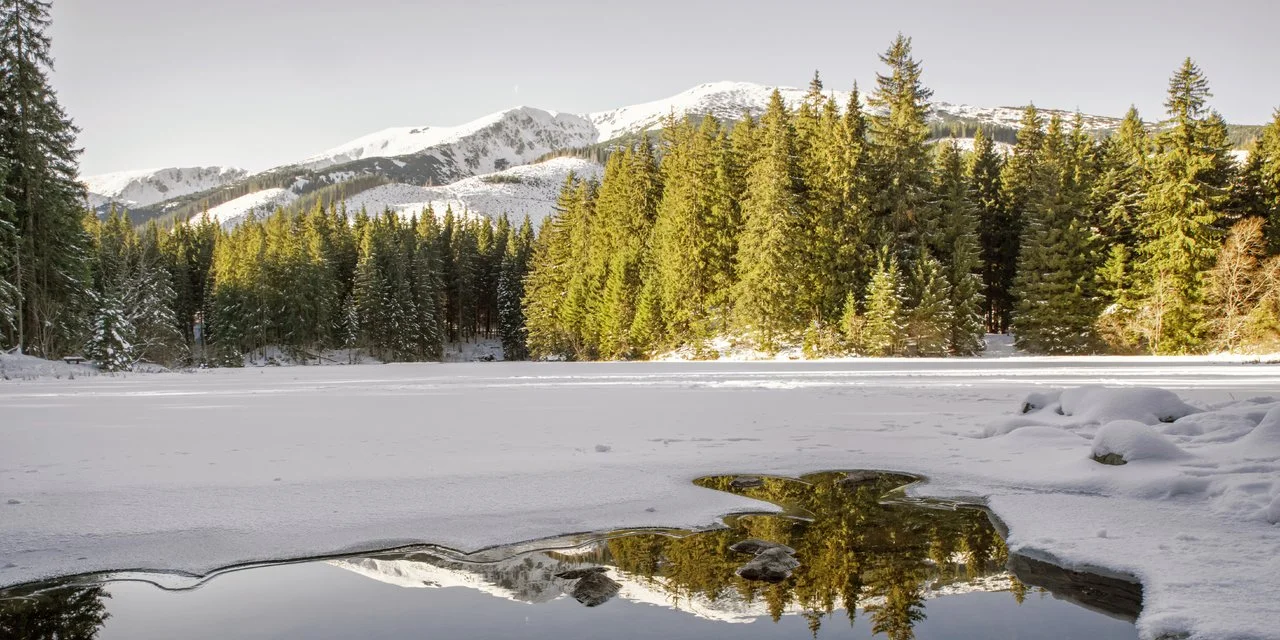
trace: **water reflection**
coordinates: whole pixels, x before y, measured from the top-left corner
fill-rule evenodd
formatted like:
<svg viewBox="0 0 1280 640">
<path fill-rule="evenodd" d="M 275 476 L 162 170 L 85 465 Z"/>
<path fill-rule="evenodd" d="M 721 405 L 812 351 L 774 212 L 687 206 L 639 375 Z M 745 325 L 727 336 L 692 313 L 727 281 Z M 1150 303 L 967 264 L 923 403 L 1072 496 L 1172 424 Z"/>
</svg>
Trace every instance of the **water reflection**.
<svg viewBox="0 0 1280 640">
<path fill-rule="evenodd" d="M 65 587 L 34 594 L 0 599 L 0 638 L 9 639 L 52 640 L 90 640 L 96 637 L 103 624 L 109 616 L 103 599 L 111 597 L 100 587 L 77 588 Z"/>
<path fill-rule="evenodd" d="M 831 472 L 796 478 L 723 476 L 700 479 L 697 484 L 778 504 L 786 509 L 783 514 L 751 514 L 726 517 L 727 528 L 701 532 L 654 532 L 617 535 L 566 550 L 544 551 L 493 562 L 474 562 L 429 551 L 338 560 L 333 564 L 378 580 L 409 587 L 470 586 L 513 601 L 542 602 L 567 594 L 592 607 L 614 596 L 673 607 L 707 618 L 740 623 L 768 615 L 776 622 L 785 614 L 803 615 L 815 636 L 825 621 L 841 609 L 851 625 L 859 615 L 868 619 L 872 632 L 897 640 L 914 638 L 913 628 L 926 617 L 924 600 L 941 595 L 979 591 L 1007 591 L 1020 603 L 1028 589 L 1003 569 L 1008 552 L 984 512 L 971 509 L 935 509 L 903 504 L 881 504 L 885 493 L 913 479 L 902 475 Z M 742 570 L 767 555 L 772 547 L 778 557 L 793 558 L 784 574 L 770 580 L 748 579 L 754 573 Z"/>
<path fill-rule="evenodd" d="M 925 617 L 924 602 L 928 593 L 967 584 L 974 589 L 1009 589 L 1019 598 L 1026 589 L 1001 571 L 1008 551 L 983 512 L 968 509 L 944 510 L 880 503 L 886 492 L 911 480 L 900 475 L 824 473 L 798 479 L 763 478 L 757 487 L 730 476 L 699 479 L 699 485 L 773 502 L 803 516 L 744 515 L 728 519 L 729 528 L 680 538 L 648 535 L 621 538 L 608 541 L 609 555 L 618 568 L 662 585 L 675 598 L 703 597 L 715 601 L 730 593 L 745 602 L 762 602 L 775 622 L 788 610 L 799 610 L 816 636 L 824 618 L 841 608 L 851 624 L 862 608 L 874 633 L 883 633 L 893 640 L 913 639 L 913 627 Z M 799 564 L 788 577 L 774 585 L 745 579 L 735 572 L 750 557 L 730 548 L 743 539 L 759 539 L 793 548 Z M 981 582 L 979 578 L 1001 575 L 1007 580 Z"/>
<path fill-rule="evenodd" d="M 840 635 L 881 635 L 892 640 L 911 640 L 926 617 L 926 601 L 939 596 L 977 592 L 1006 592 L 1010 608 L 1019 606 L 1027 596 L 1029 588 L 1003 567 L 1023 567 L 1037 584 L 1088 595 L 1074 600 L 1089 605 L 1123 602 L 1133 610 L 1109 611 L 1131 621 L 1141 603 L 1141 587 L 1120 581 L 1123 598 L 1086 574 L 1056 572 L 1045 563 L 1009 562 L 1007 547 L 983 511 L 881 502 L 886 493 L 915 479 L 904 475 L 858 472 L 829 472 L 798 478 L 728 476 L 699 479 L 696 484 L 781 505 L 782 514 L 745 514 L 727 517 L 724 528 L 701 532 L 671 531 L 620 532 L 587 540 L 518 546 L 468 555 L 433 547 L 332 560 L 326 564 L 385 583 L 419 589 L 461 587 L 518 603 L 577 603 L 592 608 L 619 601 L 656 605 L 717 622 L 750 622 L 763 619 L 806 625 L 815 638 L 826 624 Z M 108 618 L 107 591 L 84 580 L 24 593 L 0 593 L 0 638 L 94 639 Z M 172 615 L 200 602 L 140 599 L 137 592 L 121 591 L 111 610 L 122 615 L 117 632 L 150 628 L 158 609 Z M 195 592 L 217 591 L 223 587 L 257 599 L 243 584 L 271 585 L 270 568 L 235 573 Z M 366 593 L 341 580 L 325 580 L 316 591 L 351 603 L 367 597 L 387 600 L 385 591 Z M 288 604 L 289 593 L 280 593 L 282 616 L 307 617 Z M 237 611 L 214 608 L 222 623 L 234 627 Z M 413 605 L 400 616 L 422 615 L 421 607 Z M 297 569 L 332 569 L 312 562 Z M 583 617 L 598 612 L 577 607 Z"/>
</svg>

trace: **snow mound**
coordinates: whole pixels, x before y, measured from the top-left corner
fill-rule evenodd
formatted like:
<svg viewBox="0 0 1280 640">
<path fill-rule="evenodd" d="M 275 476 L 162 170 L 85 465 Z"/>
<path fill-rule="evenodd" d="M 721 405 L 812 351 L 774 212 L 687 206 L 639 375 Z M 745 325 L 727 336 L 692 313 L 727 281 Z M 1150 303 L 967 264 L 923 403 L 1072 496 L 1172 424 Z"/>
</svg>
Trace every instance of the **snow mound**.
<svg viewBox="0 0 1280 640">
<path fill-rule="evenodd" d="M 1095 436 L 1093 442 L 1092 454 L 1095 459 L 1105 458 L 1111 455 L 1119 456 L 1125 463 L 1140 460 L 1177 460 L 1186 458 L 1188 454 L 1148 425 L 1134 420 L 1118 420 L 1104 425 Z"/>
<path fill-rule="evenodd" d="M 1060 400 L 1062 412 L 1068 416 L 1074 416 L 1088 421 L 1099 422 L 1114 420 L 1134 420 L 1145 424 L 1168 423 L 1200 411 L 1185 403 L 1175 394 L 1167 390 L 1155 388 L 1141 388 L 1119 389 L 1096 386 L 1086 386 L 1063 391 Z"/>
<path fill-rule="evenodd" d="M 1133 420 L 1145 424 L 1170 423 L 1201 411 L 1182 401 L 1175 393 L 1162 389 L 1145 387 L 1131 388 L 1115 388 L 1091 385 L 1072 388 L 1057 392 L 1035 392 L 1027 395 L 1022 404 L 1021 413 L 1046 412 L 1076 418 L 1076 422 L 1099 423 L 1117 420 Z"/>
<path fill-rule="evenodd" d="M 1269 451 L 1274 452 L 1280 452 L 1280 403 L 1266 413 L 1254 429 L 1240 439 L 1240 445 L 1259 452 Z"/>
<path fill-rule="evenodd" d="M 1052 426 L 1075 432 L 1081 435 L 1091 435 L 1100 426 L 1113 421 L 1128 420 L 1147 425 L 1174 423 L 1164 434 L 1198 433 L 1213 427 L 1198 423 L 1181 424 L 1180 419 L 1186 418 L 1199 419 L 1209 423 L 1228 419 L 1216 413 L 1200 416 L 1201 410 L 1182 401 L 1176 394 L 1163 389 L 1144 387 L 1117 388 L 1089 385 L 1058 391 L 1036 391 L 1025 395 L 1020 405 L 1018 417 L 1008 418 L 983 425 L 974 437 L 984 438 L 1003 435 L 1024 427 L 1037 425 Z"/>
</svg>

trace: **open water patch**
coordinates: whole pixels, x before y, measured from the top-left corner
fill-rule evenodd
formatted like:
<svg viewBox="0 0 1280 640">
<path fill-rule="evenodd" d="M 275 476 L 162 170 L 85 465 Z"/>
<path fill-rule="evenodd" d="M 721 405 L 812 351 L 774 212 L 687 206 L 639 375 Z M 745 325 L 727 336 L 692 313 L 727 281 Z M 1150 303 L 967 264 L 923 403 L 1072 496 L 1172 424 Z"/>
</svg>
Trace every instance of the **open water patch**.
<svg viewBox="0 0 1280 640">
<path fill-rule="evenodd" d="M 998 528 L 983 510 L 939 502 L 918 503 L 884 498 L 917 478 L 899 474 L 855 471 L 822 473 L 793 478 L 762 476 L 715 476 L 696 480 L 697 485 L 771 502 L 782 507 L 782 513 L 744 513 L 725 517 L 723 527 L 706 530 L 629 530 L 537 541 L 466 554 L 433 546 L 229 570 L 202 581 L 175 585 L 171 576 L 132 574 L 83 576 L 0 591 L 0 638 L 378 638 L 421 637 L 470 638 L 873 638 L 1078 638 L 1092 640 L 1136 638 L 1133 622 L 1141 605 L 1141 587 L 1127 580 L 1064 570 L 1041 560 L 1009 556 Z"/>
</svg>

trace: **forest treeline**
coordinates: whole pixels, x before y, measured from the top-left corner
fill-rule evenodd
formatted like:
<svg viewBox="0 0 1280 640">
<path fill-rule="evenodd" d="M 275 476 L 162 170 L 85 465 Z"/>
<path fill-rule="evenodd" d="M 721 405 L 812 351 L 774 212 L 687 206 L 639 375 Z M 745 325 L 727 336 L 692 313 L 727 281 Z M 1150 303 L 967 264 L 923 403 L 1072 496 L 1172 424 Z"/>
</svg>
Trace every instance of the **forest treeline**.
<svg viewBox="0 0 1280 640">
<path fill-rule="evenodd" d="M 48 2 L 13 0 L 0 13 L 0 345 L 47 358 L 83 352 L 107 369 L 123 369 L 143 360 L 167 364 L 240 364 L 246 352 L 276 347 L 301 359 L 337 349 L 359 350 L 388 361 L 439 359 L 448 341 L 501 337 L 506 358 L 640 359 L 678 348 L 711 357 L 713 341 L 725 339 L 767 351 L 801 344 L 809 355 L 967 355 L 982 350 L 984 332 L 1013 332 L 1020 347 L 1034 353 L 1189 353 L 1278 348 L 1280 332 L 1280 114 L 1263 130 L 1244 163 L 1233 161 L 1227 125 L 1208 105 L 1209 86 L 1190 59 L 1170 79 L 1166 121 L 1150 128 L 1131 110 L 1117 131 L 1100 141 L 1084 133 L 1081 123 L 1027 109 L 1010 149 L 979 131 L 968 150 L 934 137 L 928 91 L 907 38 L 899 37 L 881 58 L 887 67 L 864 102 L 857 93 L 843 106 L 826 96 L 817 75 L 803 104 L 791 110 L 776 93 L 760 118 L 668 120 L 659 135 L 642 135 L 607 154 L 600 183 L 568 179 L 554 214 L 540 228 L 447 211 L 414 216 L 344 211 L 338 188 L 300 207 L 224 228 L 204 217 L 135 226 L 124 211 L 99 219 L 86 210 L 84 188 L 77 179 L 76 129 L 49 85 Z"/>
<path fill-rule="evenodd" d="M 530 219 L 515 228 L 503 216 L 494 223 L 485 218 L 458 216 L 448 209 L 439 217 L 431 210 L 406 219 L 393 213 L 348 215 L 340 206 L 316 206 L 306 213 L 280 210 L 264 219 L 252 216 L 228 230 L 205 217 L 164 230 L 153 220 L 139 230 L 124 213 L 112 210 L 105 219 L 84 218 L 93 250 L 91 274 L 96 311 L 90 318 L 85 355 L 109 370 L 126 369 L 139 360 L 172 364 L 242 365 L 244 354 L 276 347 L 287 357 L 302 360 L 322 359 L 326 351 L 356 349 L 382 361 L 439 360 L 445 343 L 499 337 L 505 353 L 513 359 L 525 358 L 521 299 L 535 237 Z"/>
<path fill-rule="evenodd" d="M 1020 348 L 1033 353 L 1191 353 L 1278 348 L 1280 342 L 1280 115 L 1264 128 L 1243 165 L 1234 160 L 1226 122 L 1208 106 L 1209 84 L 1190 58 L 1169 79 L 1166 121 L 1149 128 L 1132 108 L 1116 131 L 1101 141 L 1085 133 L 1080 115 L 1068 120 L 1027 107 L 1007 154 L 980 129 L 966 152 L 954 141 L 931 141 L 930 96 L 907 38 L 900 36 L 880 58 L 886 66 L 863 107 L 856 86 L 847 105 L 835 104 L 816 75 L 802 104 L 791 110 L 776 91 L 764 115 L 723 124 L 712 118 L 666 121 L 657 150 L 644 143 L 611 154 L 601 183 L 571 181 L 538 239 L 525 303 L 531 354 L 584 359 L 641 357 L 679 348 L 710 355 L 712 339 L 725 337 L 765 351 L 801 344 L 808 355 L 971 355 L 983 347 L 983 332 L 1012 332 Z"/>
</svg>

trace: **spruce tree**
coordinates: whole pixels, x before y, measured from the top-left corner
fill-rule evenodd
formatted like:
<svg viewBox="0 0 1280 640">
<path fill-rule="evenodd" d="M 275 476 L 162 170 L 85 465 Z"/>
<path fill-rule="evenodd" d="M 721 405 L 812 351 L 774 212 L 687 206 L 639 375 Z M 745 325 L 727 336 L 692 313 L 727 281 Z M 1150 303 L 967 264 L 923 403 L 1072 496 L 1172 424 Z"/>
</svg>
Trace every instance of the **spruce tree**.
<svg viewBox="0 0 1280 640">
<path fill-rule="evenodd" d="M 637 302 L 641 287 L 641 255 L 637 249 L 628 247 L 614 254 L 608 265 L 608 277 L 603 287 L 600 314 L 598 318 L 599 354 L 602 359 L 612 359 L 629 358 L 639 354 L 631 338 L 631 328 L 634 322 Z"/>
<path fill-rule="evenodd" d="M 748 169 L 754 164 L 759 148 L 760 131 L 756 120 L 748 110 L 732 125 L 729 137 L 732 173 L 730 180 L 732 198 L 735 202 L 742 203 L 745 199 Z"/>
<path fill-rule="evenodd" d="M 104 369 L 115 371 L 127 369 L 140 361 L 174 364 L 185 356 L 185 344 L 178 330 L 173 313 L 175 295 L 161 256 L 159 229 L 152 221 L 140 235 L 134 228 L 127 213 L 112 208 L 103 221 L 87 216 L 85 224 L 93 240 L 93 281 L 90 329 L 84 352 Z"/>
<path fill-rule="evenodd" d="M 438 225 L 434 215 L 424 215 L 421 219 L 410 222 L 413 232 L 407 248 L 412 251 L 411 288 L 416 313 L 415 334 L 418 358 L 437 359 L 443 358 L 444 336 L 446 329 L 441 306 L 444 286 L 440 279 L 440 259 L 437 253 L 438 243 L 437 239 Z"/>
<path fill-rule="evenodd" d="M 833 98 L 823 101 L 813 124 L 816 128 L 801 157 L 808 160 L 801 165 L 808 217 L 802 230 L 808 237 L 802 263 L 806 280 L 804 305 L 811 323 L 821 326 L 834 325 L 841 316 L 848 292 L 863 293 L 872 264 L 864 257 L 870 222 L 866 170 L 866 125 L 856 85 L 843 115 Z"/>
<path fill-rule="evenodd" d="M 731 247 L 725 246 L 724 235 L 731 232 L 733 212 L 728 210 L 721 159 L 724 153 L 718 122 L 708 115 L 697 128 L 691 120 L 671 123 L 664 131 L 664 153 L 661 167 L 663 187 L 652 238 L 652 277 L 656 279 L 666 337 L 673 343 L 698 343 L 712 336 L 713 331 L 723 328 L 722 301 L 718 296 L 730 282 L 733 269 Z"/>
<path fill-rule="evenodd" d="M 1110 245 L 1097 274 L 1097 284 L 1102 308 L 1097 323 L 1099 337 L 1113 353 L 1130 354 L 1140 351 L 1142 337 L 1136 322 L 1135 283 L 1133 253 L 1124 243 L 1117 242 Z"/>
<path fill-rule="evenodd" d="M 1131 107 L 1116 132 L 1104 141 L 1101 148 L 1099 174 L 1091 195 L 1092 205 L 1100 225 L 1100 231 L 1107 244 L 1121 244 L 1130 252 L 1138 247 L 1138 233 L 1141 223 L 1141 210 L 1148 183 L 1148 159 L 1150 148 L 1145 126 L 1135 108 Z"/>
<path fill-rule="evenodd" d="M 931 185 L 928 139 L 930 130 L 927 122 L 932 92 L 921 83 L 922 65 L 911 56 L 911 39 L 899 34 L 888 50 L 879 59 L 890 68 L 887 74 L 877 74 L 877 85 L 868 102 L 876 111 L 870 118 L 869 127 L 870 155 L 874 176 L 873 205 L 877 218 L 879 243 L 891 246 L 898 255 L 910 258 L 916 253 L 921 219 L 926 217 Z"/>
<path fill-rule="evenodd" d="M 211 275 L 215 244 L 223 231 L 209 218 L 206 212 L 194 221 L 179 221 L 162 237 L 162 249 L 170 275 L 171 286 L 175 293 L 174 308 L 175 325 L 192 352 L 197 355 L 194 331 L 194 322 L 210 312 L 208 294 L 213 287 Z M 206 336 L 201 336 L 201 342 L 205 341 Z"/>
<path fill-rule="evenodd" d="M 88 305 L 88 266 L 84 258 L 89 241 L 81 225 L 83 187 L 77 180 L 79 150 L 74 147 L 77 130 L 60 105 L 46 75 L 53 65 L 48 34 L 50 4 L 43 0 L 5 0 L 0 3 L 0 159 L 9 165 L 1 190 L 13 206 L 3 221 L 13 228 L 18 245 L 3 278 L 18 289 L 15 326 L 6 332 L 6 342 L 39 355 L 54 356 L 77 346 L 82 328 L 79 322 Z"/>
<path fill-rule="evenodd" d="M 1272 253 L 1280 253 L 1280 109 L 1276 109 L 1271 122 L 1266 125 L 1251 150 L 1246 172 L 1255 191 L 1248 214 L 1257 216 L 1265 220 L 1264 229 Z"/>
<path fill-rule="evenodd" d="M 1012 288 L 1016 270 L 1016 257 L 1019 240 L 1017 226 L 1002 197 L 1001 174 L 1004 164 L 1001 155 L 996 152 L 993 140 L 979 128 L 974 137 L 974 152 L 968 169 L 973 201 L 978 217 L 986 332 L 1001 333 L 1007 331 L 1013 305 Z"/>
<path fill-rule="evenodd" d="M 189 348 L 184 338 L 175 312 L 177 296 L 164 252 L 161 231 L 155 221 L 151 219 L 138 237 L 137 262 L 133 265 L 134 311 L 135 342 L 140 360 L 168 365 L 172 365 L 186 361 L 189 356 Z"/>
<path fill-rule="evenodd" d="M 951 349 L 950 339 L 955 323 L 951 300 L 951 286 L 941 263 L 926 251 L 914 263 L 909 281 L 909 309 L 906 314 L 905 331 L 907 354 L 925 357 L 940 357 L 948 354 Z"/>
<path fill-rule="evenodd" d="M 800 304 L 804 283 L 799 263 L 804 239 L 800 232 L 805 214 L 800 192 L 794 153 L 794 133 L 790 114 L 776 89 L 760 122 L 759 148 L 755 162 L 750 166 L 743 210 L 744 226 L 737 257 L 738 282 L 736 286 L 734 304 L 735 324 L 744 335 L 766 350 L 778 347 L 783 340 L 796 336 L 803 325 Z"/>
<path fill-rule="evenodd" d="M 851 291 L 846 297 L 840 320 L 840 332 L 845 352 L 850 350 L 866 354 L 864 335 L 866 324 L 866 317 L 861 313 L 858 297 Z"/>
<path fill-rule="evenodd" d="M 592 338 L 600 357 L 608 359 L 631 357 L 650 346 L 633 342 L 630 333 L 640 289 L 642 272 L 651 272 L 658 267 L 646 260 L 649 241 L 657 214 L 662 186 L 648 136 L 642 136 L 637 147 L 617 150 L 609 158 L 596 201 L 591 241 L 587 247 L 587 286 L 592 292 L 588 322 Z"/>
<path fill-rule="evenodd" d="M 836 291 L 862 296 L 875 266 L 869 247 L 873 215 L 871 206 L 870 177 L 871 162 L 867 140 L 867 122 L 856 82 L 851 90 L 839 124 L 828 130 L 828 134 L 834 141 L 829 140 L 825 148 L 828 154 L 828 169 L 835 207 L 833 218 L 830 223 L 833 227 L 833 237 L 828 243 L 836 248 L 832 267 L 836 273 Z M 835 106 L 829 102 L 828 112 Z"/>
<path fill-rule="evenodd" d="M 1170 118 L 1166 130 L 1157 137 L 1150 186 L 1143 202 L 1143 234 L 1139 252 L 1142 259 L 1142 281 L 1141 320 L 1149 348 L 1156 353 L 1189 353 L 1201 349 L 1205 335 L 1203 312 L 1203 274 L 1212 266 L 1220 241 L 1219 224 L 1228 195 L 1229 174 L 1225 132 L 1211 117 L 1206 101 L 1211 95 L 1201 70 L 1188 58 L 1170 80 L 1166 105 Z"/>
<path fill-rule="evenodd" d="M 1002 279 L 1002 291 L 995 292 L 1008 304 L 999 323 L 1005 331 L 1012 330 L 1016 310 L 1019 304 L 1016 288 L 1021 266 L 1021 252 L 1035 199 L 1047 179 L 1044 174 L 1047 170 L 1043 158 L 1045 139 L 1044 121 L 1033 103 L 1023 110 L 1014 147 L 1002 166 L 1000 197 L 1004 211 L 1003 220 L 1007 225 L 1003 240 L 1007 243 L 1002 253 L 1001 278 L 1007 278 L 1007 289 Z"/>
<path fill-rule="evenodd" d="M 565 358 L 576 356 L 577 337 L 572 333 L 570 301 L 568 295 L 576 266 L 573 242 L 577 228 L 585 223 L 581 192 L 585 187 L 571 174 L 562 187 L 554 214 L 543 222 L 534 248 L 523 305 L 530 357 L 536 358 L 560 357 Z"/>
<path fill-rule="evenodd" d="M 890 256 L 881 260 L 869 283 L 864 318 L 861 329 L 861 343 L 855 346 L 859 352 L 871 356 L 892 356 L 900 354 L 906 337 L 905 316 L 903 306 L 903 284 L 896 257 Z"/>
<path fill-rule="evenodd" d="M 598 240 L 601 229 L 596 214 L 597 188 L 594 182 L 578 183 L 573 196 L 573 215 L 566 218 L 572 222 L 568 229 L 567 242 L 569 254 L 567 287 L 562 308 L 563 328 L 566 332 L 570 353 L 574 359 L 593 359 L 598 357 L 598 335 L 592 322 L 594 310 L 599 303 L 600 289 L 599 282 L 588 269 L 588 261 L 594 241 Z"/>
<path fill-rule="evenodd" d="M 943 142 L 938 145 L 935 191 L 937 195 L 936 207 L 939 226 L 930 243 L 932 254 L 941 261 L 946 281 L 950 286 L 947 293 L 950 315 L 947 327 L 949 352 L 958 355 L 973 355 L 983 349 L 983 307 L 981 271 L 982 265 L 977 227 L 976 209 L 973 203 L 975 194 L 966 172 L 965 161 L 954 143 Z"/>
<path fill-rule="evenodd" d="M 1033 353 L 1058 354 L 1088 353 L 1096 348 L 1095 326 L 1098 310 L 1093 239 L 1085 211 L 1087 185 L 1080 184 L 1076 179 L 1083 171 L 1063 131 L 1060 117 L 1053 115 L 1038 158 L 1039 168 L 1028 174 L 1032 179 L 1020 195 L 1026 209 L 1027 217 L 1020 250 L 1015 291 L 1018 301 L 1012 326 L 1018 348 Z"/>
<path fill-rule="evenodd" d="M 129 338 L 134 332 L 133 326 L 128 323 L 122 301 L 112 296 L 94 296 L 97 308 L 93 316 L 89 339 L 84 348 L 84 354 L 102 370 L 110 372 L 127 371 L 135 364 L 134 347 Z"/>
<path fill-rule="evenodd" d="M 12 221 L 14 210 L 13 204 L 5 196 L 5 190 L 0 189 L 0 347 L 5 346 L 4 341 L 15 329 L 18 306 L 17 302 L 18 294 L 17 287 L 9 279 L 12 274 L 12 270 L 17 261 L 16 250 L 19 242 Z M 0 184 L 5 184 L 6 165 L 0 161 Z"/>
<path fill-rule="evenodd" d="M 526 215 L 518 230 L 513 233 L 503 258 L 498 290 L 499 334 L 502 342 L 505 360 L 523 360 L 529 358 L 524 312 L 522 302 L 525 297 L 525 281 L 529 271 L 535 242 L 535 236 L 530 218 Z"/>
</svg>

